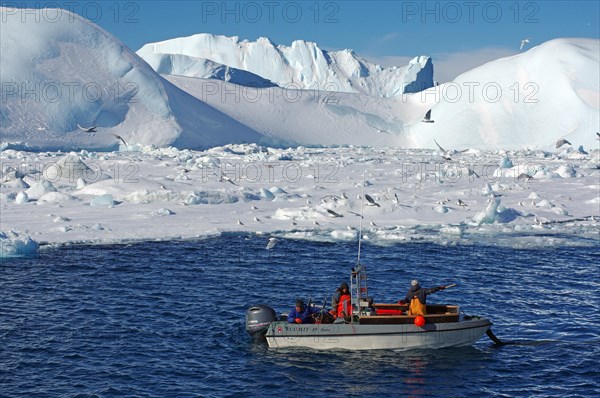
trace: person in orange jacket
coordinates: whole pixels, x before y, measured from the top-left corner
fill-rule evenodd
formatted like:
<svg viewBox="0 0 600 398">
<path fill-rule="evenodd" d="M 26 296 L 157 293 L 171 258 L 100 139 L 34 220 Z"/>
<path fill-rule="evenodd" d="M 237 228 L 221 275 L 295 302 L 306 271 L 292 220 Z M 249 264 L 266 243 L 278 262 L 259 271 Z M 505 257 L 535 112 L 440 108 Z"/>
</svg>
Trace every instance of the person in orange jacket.
<svg viewBox="0 0 600 398">
<path fill-rule="evenodd" d="M 351 297 L 348 284 L 346 282 L 342 282 L 340 286 L 336 291 L 332 297 L 332 310 L 329 312 L 336 318 L 341 318 L 348 319 L 351 317 L 352 313 Z"/>
<path fill-rule="evenodd" d="M 446 289 L 442 286 L 430 288 L 425 288 L 421 287 L 418 280 L 414 280 L 411 282 L 411 286 L 405 298 L 397 302 L 400 304 L 409 304 L 408 315 L 426 315 L 426 300 L 428 295 L 435 292 Z"/>
</svg>

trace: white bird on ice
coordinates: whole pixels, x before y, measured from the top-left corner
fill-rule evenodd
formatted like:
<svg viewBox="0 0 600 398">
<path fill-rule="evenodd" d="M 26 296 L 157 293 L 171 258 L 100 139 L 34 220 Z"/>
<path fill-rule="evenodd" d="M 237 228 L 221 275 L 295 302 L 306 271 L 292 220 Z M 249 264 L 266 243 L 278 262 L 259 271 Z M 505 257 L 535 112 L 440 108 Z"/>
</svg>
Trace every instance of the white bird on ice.
<svg viewBox="0 0 600 398">
<path fill-rule="evenodd" d="M 526 39 L 521 40 L 520 49 L 521 51 L 524 47 L 524 46 L 530 42 L 530 38 L 526 38 Z"/>
</svg>

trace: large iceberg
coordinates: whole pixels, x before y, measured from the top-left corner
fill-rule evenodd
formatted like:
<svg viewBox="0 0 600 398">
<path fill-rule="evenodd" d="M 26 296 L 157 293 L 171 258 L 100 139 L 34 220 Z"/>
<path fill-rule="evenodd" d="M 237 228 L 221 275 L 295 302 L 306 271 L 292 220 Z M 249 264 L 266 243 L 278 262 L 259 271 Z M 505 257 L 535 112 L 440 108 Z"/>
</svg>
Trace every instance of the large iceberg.
<svg viewBox="0 0 600 398">
<path fill-rule="evenodd" d="M 430 57 L 422 56 L 413 58 L 407 66 L 383 68 L 357 56 L 352 50 L 330 51 L 323 50 L 315 43 L 297 39 L 290 46 L 276 45 L 267 38 L 260 38 L 255 42 L 240 40 L 238 36 L 231 37 L 209 34 L 197 34 L 192 36 L 173 39 L 145 45 L 136 52 L 151 65 L 158 73 L 192 77 L 221 78 L 208 73 L 205 64 L 211 62 L 251 73 L 285 88 L 357 93 L 377 97 L 388 97 L 418 92 L 433 86 L 433 65 Z M 249 76 L 247 82 L 238 82 L 238 84 L 264 87 L 256 79 Z"/>
<path fill-rule="evenodd" d="M 2 141 L 36 149 L 117 149 L 119 142 L 117 135 L 128 141 L 148 145 L 203 148 L 232 142 L 248 142 L 260 140 L 259 134 L 175 87 L 166 81 L 133 52 L 115 37 L 95 24 L 65 10 L 59 10 L 65 15 L 55 21 L 35 15 L 45 10 L 15 10 L 2 7 L 0 53 L 2 100 L 0 104 L 0 125 L 2 129 Z"/>
</svg>

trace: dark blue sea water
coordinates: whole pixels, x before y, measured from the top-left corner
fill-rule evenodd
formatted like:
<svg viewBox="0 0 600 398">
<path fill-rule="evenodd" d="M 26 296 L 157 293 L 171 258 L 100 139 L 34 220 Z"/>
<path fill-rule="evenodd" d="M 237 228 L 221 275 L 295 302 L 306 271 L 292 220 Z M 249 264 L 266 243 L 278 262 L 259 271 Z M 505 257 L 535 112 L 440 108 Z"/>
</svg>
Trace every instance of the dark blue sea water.
<svg viewBox="0 0 600 398">
<path fill-rule="evenodd" d="M 458 287 L 431 295 L 428 301 L 458 303 L 465 313 L 487 316 L 494 322 L 493 330 L 499 338 L 527 344 L 496 347 L 485 337 L 473 347 L 437 350 L 407 351 L 318 352 L 306 350 L 273 350 L 248 338 L 244 330 L 244 312 L 251 304 L 266 303 L 281 311 L 289 310 L 298 296 L 321 303 L 344 280 L 348 280 L 350 268 L 356 261 L 356 245 L 281 240 L 272 251 L 265 250 L 266 238 L 253 236 L 224 236 L 200 241 L 145 243 L 130 245 L 58 248 L 43 250 L 34 258 L 3 260 L 0 264 L 0 396 L 16 397 L 97 396 L 215 397 L 314 396 L 445 396 L 590 396 L 600 395 L 600 247 L 523 250 L 490 246 L 443 246 L 431 244 L 405 244 L 388 247 L 363 246 L 363 262 L 368 265 L 370 294 L 379 302 L 397 300 L 405 294 L 411 279 L 418 278 L 426 285 L 457 283 Z"/>
</svg>

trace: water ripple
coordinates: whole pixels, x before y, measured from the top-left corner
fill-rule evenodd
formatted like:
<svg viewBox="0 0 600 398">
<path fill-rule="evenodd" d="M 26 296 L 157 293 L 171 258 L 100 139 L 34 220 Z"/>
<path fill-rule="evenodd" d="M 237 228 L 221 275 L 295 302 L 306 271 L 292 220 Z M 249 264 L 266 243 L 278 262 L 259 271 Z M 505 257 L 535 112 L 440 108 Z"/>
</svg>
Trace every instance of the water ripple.
<svg viewBox="0 0 600 398">
<path fill-rule="evenodd" d="M 598 300 L 600 246 L 517 250 L 492 246 L 415 243 L 377 247 L 364 245 L 363 258 L 370 271 L 370 294 L 378 301 L 394 301 L 404 296 L 410 280 L 418 277 L 426 286 L 458 282 L 458 287 L 431 295 L 430 301 L 458 302 L 465 313 L 487 316 L 494 322 L 494 331 L 500 338 L 520 343 L 500 348 L 483 339 L 473 347 L 446 350 L 351 352 L 340 351 L 272 350 L 246 336 L 243 320 L 247 306 L 266 302 L 278 311 L 287 311 L 298 297 L 321 303 L 348 276 L 355 259 L 355 245 L 280 240 L 276 248 L 267 252 L 265 237 L 228 235 L 199 241 L 146 243 L 132 245 L 56 248 L 41 251 L 38 257 L 1 262 L 0 282 L 0 391 L 9 396 L 53 396 L 260 397 L 273 394 L 287 396 L 532 396 L 597 396 L 600 373 L 596 364 L 600 351 L 600 304 Z"/>
</svg>

